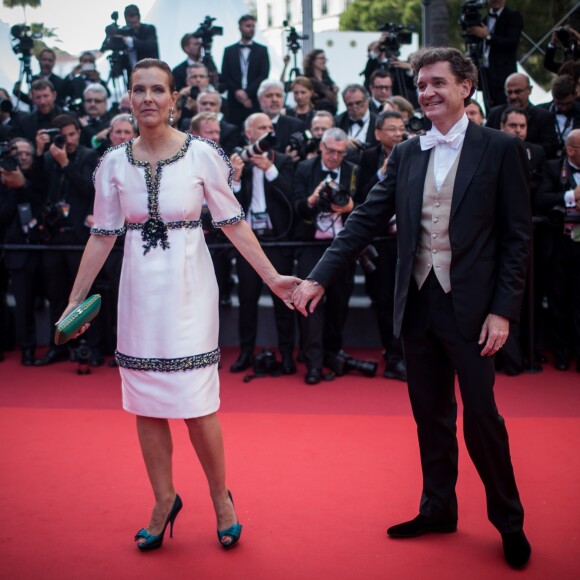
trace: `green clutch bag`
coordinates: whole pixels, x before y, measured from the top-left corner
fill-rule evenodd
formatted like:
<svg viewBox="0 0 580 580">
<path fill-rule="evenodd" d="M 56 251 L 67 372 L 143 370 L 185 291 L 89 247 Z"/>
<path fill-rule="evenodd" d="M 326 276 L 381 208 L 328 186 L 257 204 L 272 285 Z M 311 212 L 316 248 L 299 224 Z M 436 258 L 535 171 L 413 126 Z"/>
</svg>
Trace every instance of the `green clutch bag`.
<svg viewBox="0 0 580 580">
<path fill-rule="evenodd" d="M 84 324 L 87 324 L 95 318 L 99 312 L 101 305 L 101 295 L 95 293 L 84 301 L 61 321 L 57 326 L 55 333 L 55 344 L 60 345 L 64 344 L 74 336 Z"/>
</svg>

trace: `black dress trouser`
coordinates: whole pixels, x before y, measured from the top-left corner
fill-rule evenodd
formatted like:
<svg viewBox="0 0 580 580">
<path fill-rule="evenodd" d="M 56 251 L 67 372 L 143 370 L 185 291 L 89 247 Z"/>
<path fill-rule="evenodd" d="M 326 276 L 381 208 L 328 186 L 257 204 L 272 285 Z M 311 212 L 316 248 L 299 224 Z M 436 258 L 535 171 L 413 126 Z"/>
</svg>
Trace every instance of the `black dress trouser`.
<svg viewBox="0 0 580 580">
<path fill-rule="evenodd" d="M 516 485 L 510 454 L 508 437 L 503 418 L 499 415 L 494 398 L 494 359 L 479 355 L 483 347 L 476 342 L 464 339 L 458 327 L 453 308 L 451 292 L 446 295 L 432 273 L 419 291 L 414 280 L 411 281 L 403 326 L 403 345 L 407 366 L 408 386 L 414 417 L 417 425 L 423 476 L 423 489 L 420 508 L 420 514 L 441 520 L 456 521 L 458 516 L 457 500 L 455 489 L 458 471 L 458 446 L 456 432 L 457 406 L 455 394 L 455 371 L 457 375 L 464 409 L 463 417 L 465 442 L 471 458 L 485 486 L 488 518 L 501 533 L 520 531 L 523 526 L 523 510 Z"/>
</svg>

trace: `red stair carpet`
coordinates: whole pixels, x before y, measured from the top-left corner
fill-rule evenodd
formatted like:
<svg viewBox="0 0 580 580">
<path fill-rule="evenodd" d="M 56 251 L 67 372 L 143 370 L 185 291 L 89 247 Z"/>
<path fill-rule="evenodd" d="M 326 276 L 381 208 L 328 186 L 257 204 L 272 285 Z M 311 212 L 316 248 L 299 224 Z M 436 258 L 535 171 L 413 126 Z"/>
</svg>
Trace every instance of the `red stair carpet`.
<svg viewBox="0 0 580 580">
<path fill-rule="evenodd" d="M 153 502 L 139 450 L 132 416 L 121 410 L 118 370 L 100 366 L 87 376 L 78 376 L 73 362 L 41 368 L 22 368 L 17 353 L 10 353 L 0 367 L 0 579 L 156 579 L 398 579 L 574 579 L 580 577 L 580 511 L 579 504 L 580 374 L 554 371 L 547 364 L 542 374 L 497 378 L 497 400 L 510 432 L 512 455 L 526 515 L 526 531 L 534 550 L 529 566 L 523 571 L 510 570 L 503 560 L 499 535 L 486 519 L 483 488 L 461 440 L 458 491 L 460 510 L 458 533 L 396 541 L 385 536 L 386 527 L 414 516 L 418 510 L 420 471 L 416 435 L 404 383 L 376 377 L 371 379 L 354 374 L 312 387 L 303 384 L 302 367 L 296 376 L 253 380 L 247 383 L 226 371 L 237 353 L 226 349 L 223 362 L 221 419 L 226 443 L 229 482 L 244 529 L 240 545 L 228 553 L 218 546 L 208 489 L 181 422 L 173 421 L 175 482 L 185 506 L 176 521 L 173 540 L 166 536 L 162 550 L 139 554 L 131 537 L 147 523 Z M 379 360 L 378 351 L 358 352 L 354 355 Z"/>
</svg>

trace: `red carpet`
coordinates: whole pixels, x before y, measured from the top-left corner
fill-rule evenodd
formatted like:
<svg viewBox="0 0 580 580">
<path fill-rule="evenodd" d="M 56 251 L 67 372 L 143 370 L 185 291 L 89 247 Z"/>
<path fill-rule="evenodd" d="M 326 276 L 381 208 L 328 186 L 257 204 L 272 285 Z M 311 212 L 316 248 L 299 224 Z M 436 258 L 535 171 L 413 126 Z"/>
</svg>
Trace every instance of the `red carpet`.
<svg viewBox="0 0 580 580">
<path fill-rule="evenodd" d="M 577 485 L 580 475 L 577 443 L 580 438 L 580 374 L 553 371 L 511 378 L 498 376 L 497 399 L 510 433 L 514 464 L 526 513 L 526 530 L 535 551 L 525 572 L 511 571 L 503 561 L 498 533 L 486 520 L 483 489 L 461 441 L 459 484 L 460 519 L 458 534 L 397 541 L 386 538 L 385 527 L 416 514 L 420 490 L 420 473 L 415 431 L 403 383 L 352 375 L 313 387 L 304 386 L 301 375 L 242 383 L 242 376 L 222 372 L 222 420 L 225 435 L 230 485 L 244 530 L 240 546 L 228 553 L 219 548 L 207 488 L 181 422 L 174 421 L 175 481 L 185 507 L 176 521 L 173 541 L 167 535 L 162 549 L 145 555 L 136 551 L 131 536 L 147 522 L 152 499 L 138 447 L 133 417 L 121 411 L 117 370 L 101 367 L 88 376 L 77 377 L 74 364 L 63 363 L 42 369 L 23 369 L 13 353 L 0 367 L 1 508 L 3 529 L 0 541 L 0 579 L 138 579 L 178 578 L 303 579 L 321 577 L 350 578 L 467 579 L 516 577 L 561 579 L 576 578 L 580 567 L 580 532 Z M 229 368 L 235 352 L 225 352 L 224 368 Z M 361 353 L 375 359 L 378 353 Z"/>
</svg>

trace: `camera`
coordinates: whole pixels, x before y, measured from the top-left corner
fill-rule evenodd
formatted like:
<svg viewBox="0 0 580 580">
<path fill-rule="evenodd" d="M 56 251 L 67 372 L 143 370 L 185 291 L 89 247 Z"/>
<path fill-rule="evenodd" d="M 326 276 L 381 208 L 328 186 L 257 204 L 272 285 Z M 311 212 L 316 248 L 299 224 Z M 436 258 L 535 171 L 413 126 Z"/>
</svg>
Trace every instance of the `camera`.
<svg viewBox="0 0 580 580">
<path fill-rule="evenodd" d="M 422 132 L 426 130 L 425 123 L 424 119 L 416 116 L 413 116 L 405 120 L 405 128 L 409 131 L 413 133 L 418 133 Z"/>
<path fill-rule="evenodd" d="M 107 57 L 111 66 L 110 73 L 111 78 L 117 78 L 123 75 L 125 71 L 130 71 L 131 67 L 126 51 L 127 47 L 123 39 L 118 36 L 132 36 L 134 33 L 132 27 L 129 26 L 119 27 L 117 23 L 119 18 L 119 11 L 115 11 L 110 15 L 113 22 L 105 27 L 105 38 L 99 52 L 111 51 L 111 54 Z"/>
<path fill-rule="evenodd" d="M 17 157 L 15 155 L 16 147 L 11 145 L 7 142 L 0 142 L 0 167 L 7 171 L 16 171 L 19 165 Z"/>
<path fill-rule="evenodd" d="M 470 27 L 483 25 L 483 16 L 480 11 L 486 7 L 488 3 L 487 0 L 468 0 L 461 5 L 460 10 L 459 24 L 462 30 L 462 36 L 465 42 L 467 49 L 467 54 L 478 63 L 482 57 L 483 39 L 468 32 Z"/>
<path fill-rule="evenodd" d="M 318 152 L 321 138 L 315 138 L 309 130 L 292 133 L 289 139 L 289 149 L 297 152 L 301 160 L 305 160 L 309 153 Z"/>
<path fill-rule="evenodd" d="M 306 40 L 310 37 L 307 35 L 299 35 L 295 27 L 290 26 L 288 20 L 283 20 L 284 31 L 288 32 L 287 39 L 287 46 L 289 50 L 295 54 L 300 50 L 301 46 L 299 40 Z"/>
<path fill-rule="evenodd" d="M 329 361 L 329 365 L 333 372 L 338 376 L 342 376 L 351 371 L 356 371 L 367 377 L 375 377 L 378 366 L 377 362 L 356 359 L 350 356 L 344 351 L 340 351 L 333 359 Z"/>
<path fill-rule="evenodd" d="M 244 162 L 250 162 L 252 155 L 260 155 L 266 152 L 275 146 L 277 142 L 273 132 L 269 132 L 257 141 L 246 147 L 242 148 L 241 147 L 235 148 L 233 152 L 239 155 Z"/>
<path fill-rule="evenodd" d="M 69 97 L 64 107 L 65 110 L 71 112 L 82 115 L 84 114 L 84 106 L 82 98 L 73 99 Z"/>
<path fill-rule="evenodd" d="M 66 141 L 66 136 L 62 135 L 60 129 L 56 128 L 47 129 L 43 132 L 48 135 L 49 135 L 50 139 L 50 143 L 54 144 L 56 146 L 61 149 L 65 147 Z"/>
<path fill-rule="evenodd" d="M 193 100 L 197 100 L 198 97 L 200 93 L 200 87 L 196 85 L 190 87 L 190 91 L 189 95 Z"/>
<path fill-rule="evenodd" d="M 349 192 L 341 188 L 340 185 L 335 183 L 330 176 L 326 177 L 324 186 L 320 189 L 319 197 L 317 203 L 317 207 L 320 212 L 327 213 L 332 212 L 331 204 L 343 207 L 349 203 L 351 198 Z"/>
<path fill-rule="evenodd" d="M 253 364 L 253 373 L 258 376 L 271 375 L 276 375 L 281 374 L 281 363 L 277 360 L 274 352 L 268 349 L 264 349 L 263 351 L 254 357 Z"/>
<path fill-rule="evenodd" d="M 217 19 L 214 17 L 206 16 L 203 22 L 201 22 L 199 27 L 193 34 L 194 37 L 201 39 L 202 44 L 205 54 L 210 54 L 214 36 L 223 36 L 223 27 L 213 25 L 213 22 Z"/>
<path fill-rule="evenodd" d="M 91 349 L 86 340 L 83 337 L 80 341 L 78 346 L 72 350 L 71 355 L 72 359 L 78 362 L 77 374 L 82 375 L 86 375 L 90 374 L 90 369 L 89 365 L 91 356 Z"/>
<path fill-rule="evenodd" d="M 385 33 L 380 43 L 380 51 L 386 53 L 387 56 L 398 56 L 399 54 L 401 45 L 408 45 L 412 43 L 412 33 L 415 29 L 415 25 L 405 24 L 396 24 L 389 22 L 379 28 L 378 30 Z"/>
<path fill-rule="evenodd" d="M 379 254 L 375 247 L 373 245 L 369 245 L 361 251 L 357 257 L 358 262 L 365 273 L 371 273 L 377 270 L 373 260 L 377 258 Z"/>
<path fill-rule="evenodd" d="M 18 24 L 12 26 L 10 30 L 12 37 L 12 48 L 15 54 L 20 54 L 27 57 L 30 57 L 34 46 L 34 40 L 42 38 L 42 34 L 38 33 L 31 33 L 31 27 L 25 24 Z"/>
</svg>

